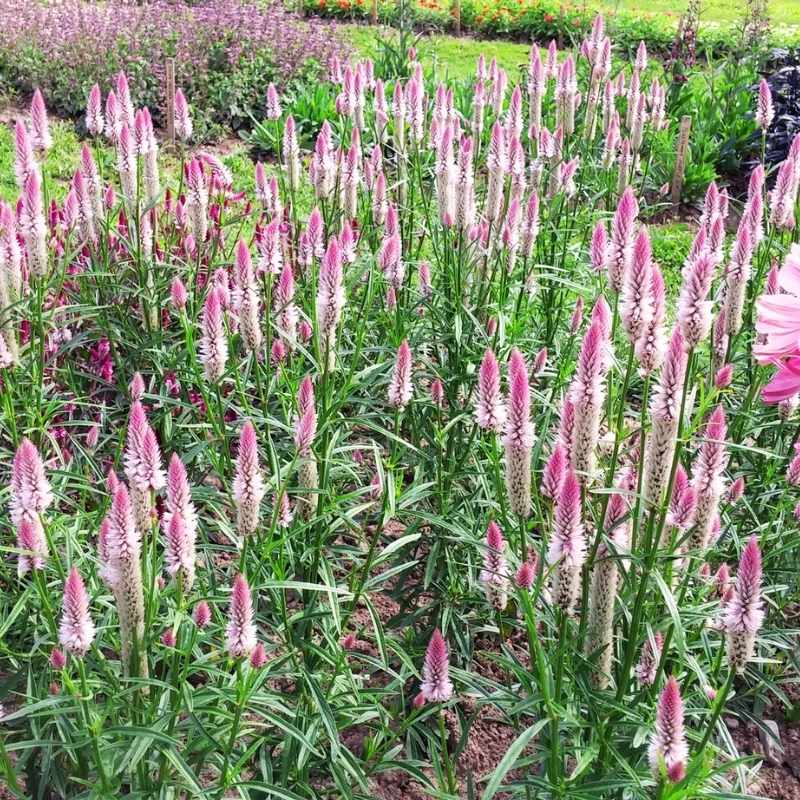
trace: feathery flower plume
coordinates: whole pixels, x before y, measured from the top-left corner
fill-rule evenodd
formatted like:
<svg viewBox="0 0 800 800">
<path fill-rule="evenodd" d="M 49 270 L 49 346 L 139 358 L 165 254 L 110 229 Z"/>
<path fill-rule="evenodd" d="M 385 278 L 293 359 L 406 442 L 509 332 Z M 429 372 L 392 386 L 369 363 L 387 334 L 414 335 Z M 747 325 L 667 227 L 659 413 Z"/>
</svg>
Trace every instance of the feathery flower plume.
<svg viewBox="0 0 800 800">
<path fill-rule="evenodd" d="M 734 368 L 732 364 L 729 363 L 724 365 L 715 373 L 714 380 L 715 389 L 721 390 L 729 387 L 732 381 Z"/>
<path fill-rule="evenodd" d="M 609 248 L 608 274 L 611 287 L 617 294 L 621 291 L 624 279 L 632 263 L 634 246 L 634 229 L 636 218 L 638 214 L 638 205 L 632 187 L 627 187 L 622 195 L 613 218 L 612 227 L 612 233 Z"/>
<path fill-rule="evenodd" d="M 713 411 L 706 426 L 704 439 L 700 446 L 692 468 L 692 486 L 695 492 L 697 501 L 694 520 L 694 526 L 688 544 L 689 548 L 703 552 L 708 545 L 718 508 L 724 489 L 723 474 L 727 461 L 725 440 L 727 432 L 726 420 L 723 408 L 720 404 Z"/>
<path fill-rule="evenodd" d="M 199 248 L 205 242 L 208 231 L 208 213 L 209 191 L 201 161 L 194 157 L 186 167 L 186 184 L 187 188 L 186 197 L 187 217 L 189 232 L 193 236 Z"/>
<path fill-rule="evenodd" d="M 30 571 L 43 569 L 49 554 L 47 543 L 42 524 L 38 517 L 31 517 L 24 515 L 17 524 L 17 548 L 22 552 L 18 552 L 18 576 L 21 577 Z"/>
<path fill-rule="evenodd" d="M 29 268 L 32 274 L 39 277 L 43 276 L 47 273 L 48 263 L 47 234 L 41 191 L 41 183 L 38 171 L 34 170 L 30 172 L 25 180 L 23 190 L 22 205 L 19 217 L 20 229 L 24 238 Z"/>
<path fill-rule="evenodd" d="M 73 566 L 65 582 L 63 597 L 63 609 L 59 632 L 59 642 L 65 650 L 77 657 L 83 657 L 89 649 L 95 636 L 95 627 L 89 614 L 89 598 L 82 579 L 76 567 Z"/>
<path fill-rule="evenodd" d="M 256 286 L 256 281 L 248 245 L 244 240 L 240 239 L 235 248 L 235 259 L 234 272 L 236 279 L 235 305 L 238 310 L 238 321 L 243 343 L 247 351 L 257 354 L 261 347 L 263 338 L 260 323 L 260 315 L 259 296 Z"/>
<path fill-rule="evenodd" d="M 185 308 L 188 298 L 188 294 L 185 286 L 179 277 L 175 277 L 172 282 L 170 288 L 170 301 L 172 305 L 176 310 L 181 311 Z"/>
<path fill-rule="evenodd" d="M 651 768 L 655 777 L 659 777 L 664 770 L 669 781 L 675 783 L 683 779 L 685 775 L 688 752 L 683 723 L 683 704 L 677 679 L 671 676 L 661 694 L 658 704 L 655 729 L 652 735 L 648 754 Z"/>
<path fill-rule="evenodd" d="M 755 116 L 756 126 L 765 132 L 770 126 L 774 117 L 774 109 L 771 91 L 769 85 L 766 80 L 762 78 L 759 84 L 758 96 Z"/>
<path fill-rule="evenodd" d="M 467 231 L 475 224 L 475 195 L 473 149 L 473 141 L 471 137 L 463 136 L 459 142 L 458 165 L 458 170 L 455 195 L 456 203 L 456 212 L 455 221 L 460 230 Z"/>
<path fill-rule="evenodd" d="M 165 479 L 161 463 L 161 453 L 155 434 L 147 420 L 144 408 L 138 399 L 132 403 L 129 419 L 124 459 L 125 463 L 125 473 L 132 488 L 144 493 L 157 491 L 165 485 Z"/>
<path fill-rule="evenodd" d="M 259 466 L 257 436 L 251 420 L 246 420 L 240 435 L 235 475 L 232 487 L 236 506 L 236 516 L 237 532 L 243 537 L 254 533 L 258 526 L 260 514 L 260 505 L 265 493 L 263 478 Z"/>
<path fill-rule="evenodd" d="M 81 152 L 81 171 L 86 184 L 90 202 L 92 207 L 94 220 L 96 221 L 101 219 L 103 215 L 103 189 L 102 182 L 99 171 L 91 150 L 87 145 L 83 145 Z"/>
<path fill-rule="evenodd" d="M 651 314 L 636 344 L 635 354 L 639 361 L 641 374 L 646 376 L 650 374 L 662 365 L 667 345 L 664 328 L 666 313 L 666 293 L 664 280 L 661 270 L 655 262 L 651 262 L 649 296 L 649 302 L 651 309 Z"/>
<path fill-rule="evenodd" d="M 500 528 L 495 521 L 491 521 L 488 526 L 486 534 L 486 549 L 484 557 L 484 564 L 478 580 L 484 585 L 487 601 L 491 605 L 502 611 L 507 603 L 508 581 L 508 566 L 504 556 L 505 542 Z"/>
<path fill-rule="evenodd" d="M 277 318 L 278 329 L 287 347 L 292 350 L 296 344 L 299 313 L 294 301 L 295 287 L 291 263 L 284 263 L 274 294 L 274 308 Z"/>
<path fill-rule="evenodd" d="M 543 470 L 542 479 L 540 486 L 540 493 L 551 500 L 556 501 L 559 497 L 564 480 L 566 476 L 568 461 L 568 455 L 566 450 L 561 442 L 557 442 Z"/>
<path fill-rule="evenodd" d="M 388 391 L 389 404 L 401 411 L 410 401 L 413 393 L 412 380 L 412 354 L 407 340 L 403 340 L 398 350 L 394 368 Z"/>
<path fill-rule="evenodd" d="M 533 257 L 535 243 L 538 236 L 540 226 L 539 221 L 539 197 L 535 190 L 532 190 L 526 205 L 524 218 L 522 224 L 522 235 L 521 254 L 523 258 L 529 259 Z"/>
<path fill-rule="evenodd" d="M 345 300 L 342 270 L 342 254 L 337 237 L 331 236 L 320 267 L 316 304 L 317 326 L 320 336 L 320 343 L 323 353 L 327 354 L 327 369 L 334 369 L 336 353 L 336 331 L 341 315 Z"/>
<path fill-rule="evenodd" d="M 796 203 L 798 184 L 795 178 L 797 171 L 797 161 L 790 156 L 781 163 L 773 189 L 769 194 L 770 213 L 769 220 L 776 228 L 792 230 L 795 226 L 795 218 L 794 211 Z"/>
<path fill-rule="evenodd" d="M 505 426 L 506 414 L 500 384 L 500 371 L 498 362 L 492 350 L 487 348 L 479 369 L 478 379 L 476 411 L 477 423 L 482 429 L 502 433 Z"/>
<path fill-rule="evenodd" d="M 297 137 L 296 126 L 293 116 L 289 115 L 286 119 L 284 126 L 283 143 L 283 155 L 284 167 L 286 171 L 288 185 L 293 192 L 299 188 L 300 182 L 300 151 Z"/>
<path fill-rule="evenodd" d="M 505 175 L 508 169 L 508 156 L 504 130 L 500 122 L 496 121 L 492 127 L 490 143 L 487 158 L 487 167 L 489 174 L 486 198 L 484 208 L 484 214 L 489 222 L 498 222 L 503 208 Z"/>
<path fill-rule="evenodd" d="M 102 134 L 104 129 L 104 122 L 101 93 L 99 85 L 95 83 L 91 88 L 87 100 L 87 104 L 85 118 L 85 122 L 87 130 L 92 136 L 98 136 Z"/>
<path fill-rule="evenodd" d="M 401 245 L 401 238 L 399 232 L 388 234 L 390 215 L 387 215 L 386 235 L 383 240 L 378 258 L 378 262 L 391 287 L 398 292 L 402 287 L 405 274 L 405 266 L 402 258 Z"/>
<path fill-rule="evenodd" d="M 695 347 L 707 336 L 711 329 L 712 319 L 711 314 L 712 302 L 707 299 L 711 286 L 715 265 L 714 258 L 705 251 L 690 261 L 684 269 L 683 278 L 678 303 L 678 320 L 684 337 L 687 350 Z"/>
<path fill-rule="evenodd" d="M 598 688 L 604 689 L 608 687 L 611 671 L 613 648 L 613 620 L 614 604 L 619 582 L 619 565 L 604 541 L 598 547 L 592 575 L 589 596 L 589 617 L 587 628 L 589 635 L 586 646 L 586 654 L 596 660 L 596 666 L 593 676 L 593 681 Z M 607 505 L 604 526 L 606 533 L 614 544 L 614 551 L 624 551 L 629 545 L 630 522 L 625 519 L 630 510 L 629 503 L 622 494 L 613 494 Z"/>
<path fill-rule="evenodd" d="M 637 682 L 640 687 L 653 685 L 655 681 L 658 665 L 661 658 L 663 643 L 663 636 L 660 632 L 656 632 L 653 636 L 646 639 L 642 647 L 639 661 L 634 671 Z"/>
<path fill-rule="evenodd" d="M 24 438 L 18 448 L 12 463 L 10 514 L 13 524 L 18 525 L 25 518 L 35 522 L 52 503 L 53 497 L 50 485 L 45 474 L 43 462 L 37 449 L 29 439 Z"/>
<path fill-rule="evenodd" d="M 53 143 L 49 128 L 47 113 L 43 97 L 41 91 L 37 88 L 34 93 L 31 104 L 31 136 L 33 145 L 35 149 L 44 152 L 50 149 Z"/>
<path fill-rule="evenodd" d="M 175 132 L 179 139 L 185 142 L 191 138 L 193 131 L 193 126 L 189 106 L 184 94 L 180 88 L 176 88 L 174 98 L 175 124 Z"/>
<path fill-rule="evenodd" d="M 609 266 L 609 241 L 605 223 L 599 220 L 594 229 L 591 240 L 590 251 L 590 261 L 594 271 L 601 272 Z"/>
<path fill-rule="evenodd" d="M 535 555 L 532 561 L 526 561 L 521 564 L 515 574 L 514 580 L 517 587 L 523 590 L 530 590 L 534 583 L 536 575 L 537 561 Z"/>
<path fill-rule="evenodd" d="M 563 481 L 556 506 L 553 532 L 548 553 L 548 563 L 555 566 L 552 590 L 553 603 L 566 613 L 570 613 L 575 603 L 579 587 L 580 573 L 586 554 L 586 545 L 581 515 L 581 491 L 580 484 L 574 472 L 568 468 Z"/>
<path fill-rule="evenodd" d="M 531 508 L 531 454 L 534 441 L 534 427 L 531 420 L 529 376 L 527 366 L 521 353 L 515 348 L 510 355 L 508 366 L 509 399 L 504 436 L 506 485 L 510 506 L 513 513 L 523 518 L 527 518 Z"/>
<path fill-rule="evenodd" d="M 193 614 L 193 619 L 197 628 L 201 630 L 208 626 L 211 619 L 211 612 L 207 602 L 205 601 L 200 601 L 195 607 Z"/>
<path fill-rule="evenodd" d="M 177 454 L 173 453 L 168 466 L 166 486 L 165 510 L 162 519 L 162 529 L 168 533 L 172 515 L 180 514 L 187 537 L 193 551 L 195 544 L 198 524 L 196 511 L 191 496 L 191 491 L 185 466 Z"/>
<path fill-rule="evenodd" d="M 226 647 L 230 656 L 235 659 L 249 657 L 256 645 L 256 630 L 253 620 L 253 609 L 250 588 L 244 574 L 238 573 L 234 581 L 229 610 L 229 619 L 226 631 Z"/>
<path fill-rule="evenodd" d="M 33 173 L 39 173 L 39 167 L 35 157 L 31 138 L 25 125 L 21 120 L 17 120 L 15 127 L 15 174 L 18 187 L 23 191 L 29 176 Z"/>
<path fill-rule="evenodd" d="M 763 622 L 764 616 L 761 597 L 761 582 L 762 576 L 761 555 L 756 536 L 752 536 L 742 552 L 733 595 L 727 604 L 724 625 L 726 633 L 728 658 L 731 668 L 741 673 L 752 658 L 755 648 L 755 637 Z"/>
<path fill-rule="evenodd" d="M 697 499 L 694 488 L 692 488 L 685 470 L 682 465 L 678 464 L 676 470 L 666 523 L 667 527 L 676 527 L 681 531 L 687 530 L 693 525 Z M 669 530 L 665 529 L 661 546 L 666 547 L 669 543 Z"/>
<path fill-rule="evenodd" d="M 193 584 L 195 575 L 195 553 L 194 542 L 180 513 L 175 511 L 170 517 L 166 535 L 165 558 L 168 573 L 173 577 L 180 573 L 180 578 L 182 582 L 182 590 L 187 593 Z"/>
<path fill-rule="evenodd" d="M 738 476 L 733 482 L 729 488 L 728 492 L 727 501 L 730 505 L 734 505 L 741 500 L 744 494 L 745 486 L 745 480 L 744 476 Z"/>
<path fill-rule="evenodd" d="M 432 702 L 445 702 L 453 695 L 453 685 L 449 676 L 449 654 L 447 645 L 438 628 L 436 628 L 431 638 L 426 653 L 422 673 L 421 693 L 425 701 Z"/>
<path fill-rule="evenodd" d="M 652 426 L 645 453 L 645 469 L 643 481 L 643 491 L 646 501 L 653 506 L 659 506 L 673 459 L 677 439 L 679 418 L 688 358 L 680 328 L 676 325 L 669 343 L 658 386 L 652 398 L 650 409 L 652 422 Z"/>
<path fill-rule="evenodd" d="M 603 384 L 607 358 L 605 334 L 601 323 L 595 321 L 589 327 L 583 339 L 575 376 L 570 389 L 570 396 L 575 409 L 573 440 L 569 451 L 572 467 L 578 474 L 582 482 L 590 480 L 594 470 L 604 393 Z"/>
<path fill-rule="evenodd" d="M 212 286 L 206 298 L 201 323 L 202 334 L 199 345 L 200 353 L 200 359 L 204 366 L 204 372 L 206 379 L 213 383 L 219 382 L 225 371 L 225 367 L 228 355 L 228 344 L 223 319 L 222 305 L 218 288 Z"/>
<path fill-rule="evenodd" d="M 107 548 L 109 556 L 109 564 L 114 576 L 113 588 L 120 622 L 121 656 L 125 676 L 131 674 L 131 667 L 139 677 L 147 677 L 147 658 L 141 647 L 144 631 L 144 601 L 140 558 L 141 552 L 141 537 L 135 521 L 131 499 L 125 484 L 119 482 L 112 498 L 107 539 Z M 133 657 L 138 651 L 138 659 Z"/>
<path fill-rule="evenodd" d="M 101 522 L 98 533 L 97 549 L 99 566 L 98 573 L 101 579 L 106 586 L 113 591 L 118 583 L 119 577 L 112 561 L 112 555 L 110 551 L 110 544 L 112 539 L 113 533 L 111 529 L 111 520 L 110 516 L 106 516 Z"/>
<path fill-rule="evenodd" d="M 128 125 L 122 125 L 116 140 L 117 168 L 119 175 L 121 194 L 130 209 L 135 205 L 137 193 L 137 158 L 134 138 Z"/>
<path fill-rule="evenodd" d="M 653 308 L 651 292 L 652 280 L 652 255 L 650 239 L 647 229 L 643 227 L 635 239 L 633 255 L 628 272 L 623 277 L 620 297 L 622 322 L 630 342 L 633 346 L 637 344 L 652 318 Z"/>
</svg>

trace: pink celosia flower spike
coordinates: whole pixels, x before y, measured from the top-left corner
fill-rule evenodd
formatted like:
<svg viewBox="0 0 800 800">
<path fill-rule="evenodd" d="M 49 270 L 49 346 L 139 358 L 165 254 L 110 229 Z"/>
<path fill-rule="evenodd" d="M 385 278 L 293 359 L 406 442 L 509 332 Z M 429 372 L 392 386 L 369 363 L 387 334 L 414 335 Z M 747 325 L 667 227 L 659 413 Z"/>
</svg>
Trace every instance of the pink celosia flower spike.
<svg viewBox="0 0 800 800">
<path fill-rule="evenodd" d="M 25 180 L 23 190 L 22 205 L 19 216 L 19 226 L 24 238 L 30 272 L 34 275 L 41 277 L 47 273 L 48 267 L 47 229 L 45 220 L 41 190 L 41 180 L 36 170 L 30 172 Z"/>
<path fill-rule="evenodd" d="M 149 424 L 143 406 L 139 400 L 134 400 L 131 406 L 124 459 L 125 463 L 125 473 L 132 488 L 143 493 L 159 491 L 165 484 L 165 479 L 161 463 L 161 453 L 155 433 Z M 140 394 L 138 385 L 133 391 Z"/>
<path fill-rule="evenodd" d="M 332 369 L 335 364 L 336 346 L 336 331 L 346 299 L 343 286 L 342 253 L 337 237 L 331 236 L 320 267 L 316 303 L 317 329 L 320 335 L 320 346 L 327 359 L 327 368 Z"/>
<path fill-rule="evenodd" d="M 103 115 L 101 91 L 98 84 L 94 84 L 91 89 L 88 96 L 87 102 L 85 122 L 88 132 L 94 136 L 99 136 L 103 133 L 104 127 L 104 119 Z"/>
<path fill-rule="evenodd" d="M 666 295 L 664 279 L 661 271 L 657 264 L 651 263 L 650 279 L 649 302 L 651 306 L 651 315 L 637 343 L 635 352 L 640 364 L 640 372 L 644 375 L 649 375 L 662 364 L 667 343 L 664 328 L 664 323 L 666 315 Z"/>
<path fill-rule="evenodd" d="M 566 613 L 570 613 L 575 603 L 579 586 L 580 572 L 586 557 L 586 546 L 581 515 L 581 491 L 580 484 L 574 472 L 568 469 L 563 482 L 556 507 L 553 533 L 548 554 L 548 562 L 555 567 L 552 594 L 554 604 Z"/>
<path fill-rule="evenodd" d="M 504 555 L 505 543 L 500 527 L 492 520 L 488 526 L 486 536 L 486 549 L 484 557 L 484 564 L 478 580 L 483 584 L 488 602 L 499 610 L 503 610 L 507 602 L 508 580 L 508 566 Z"/>
<path fill-rule="evenodd" d="M 179 139 L 185 142 L 191 138 L 193 130 L 191 115 L 188 103 L 181 89 L 177 87 L 174 97 L 175 123 L 175 132 Z"/>
<path fill-rule="evenodd" d="M 685 737 L 683 721 L 683 704 L 677 680 L 672 675 L 667 682 L 658 702 L 655 731 L 652 735 L 649 750 L 649 760 L 654 776 L 659 777 L 664 770 L 669 781 L 678 782 L 684 777 L 688 755 L 688 749 Z"/>
<path fill-rule="evenodd" d="M 229 612 L 229 620 L 226 631 L 226 645 L 229 655 L 235 659 L 249 657 L 256 645 L 256 630 L 253 620 L 253 609 L 250 588 L 244 575 L 238 573 L 235 578 L 231 598 Z"/>
<path fill-rule="evenodd" d="M 59 633 L 59 642 L 67 651 L 78 657 L 84 656 L 89 649 L 95 636 L 95 627 L 89 614 L 89 599 L 82 579 L 76 567 L 72 567 L 64 585 L 63 604 L 63 609 Z"/>
<path fill-rule="evenodd" d="M 613 659 L 614 607 L 619 585 L 619 565 L 615 555 L 626 550 L 629 546 L 630 521 L 626 518 L 630 511 L 630 505 L 624 494 L 616 493 L 611 496 L 606 509 L 604 528 L 614 546 L 612 550 L 604 540 L 597 546 L 589 593 L 589 615 L 587 627 L 586 654 L 597 664 L 592 676 L 593 683 L 599 688 L 604 689 L 609 685 Z"/>
<path fill-rule="evenodd" d="M 633 190 L 629 185 L 623 193 L 614 216 L 612 224 L 612 232 L 608 264 L 609 282 L 614 292 L 620 292 L 622 288 L 624 279 L 632 262 L 634 245 L 634 229 L 636 218 L 638 214 L 638 204 Z"/>
<path fill-rule="evenodd" d="M 568 462 L 568 455 L 563 445 L 559 441 L 555 446 L 544 467 L 540 489 L 540 493 L 551 500 L 555 501 L 558 499 L 566 474 Z"/>
<path fill-rule="evenodd" d="M 404 340 L 398 349 L 394 368 L 388 391 L 389 404 L 402 411 L 410 401 L 413 393 L 412 380 L 412 355 L 408 341 Z"/>
<path fill-rule="evenodd" d="M 17 526 L 17 547 L 21 551 L 18 555 L 18 575 L 21 577 L 29 571 L 43 569 L 49 554 L 47 542 L 42 525 L 38 518 L 32 519 L 24 515 Z"/>
<path fill-rule="evenodd" d="M 195 607 L 193 614 L 193 619 L 197 627 L 202 630 L 208 625 L 211 619 L 211 610 L 206 601 L 200 601 Z"/>
<path fill-rule="evenodd" d="M 756 124 L 764 133 L 770 126 L 774 117 L 774 110 L 772 96 L 769 85 L 766 80 L 762 78 L 759 84 L 759 88 L 755 118 Z"/>
<path fill-rule="evenodd" d="M 447 645 L 438 628 L 436 628 L 431 638 L 426 653 L 423 668 L 423 677 L 421 685 L 421 692 L 425 700 L 431 702 L 445 702 L 453 695 L 453 685 L 449 676 L 449 654 Z"/>
<path fill-rule="evenodd" d="M 125 676 L 130 673 L 133 653 L 141 642 L 144 632 L 144 601 L 141 568 L 141 535 L 136 523 L 129 493 L 124 483 L 119 483 L 113 495 L 106 541 L 110 570 L 120 623 L 121 655 Z M 147 675 L 147 656 L 139 647 L 139 662 L 134 666 L 141 678 Z"/>
<path fill-rule="evenodd" d="M 623 276 L 621 296 L 621 318 L 630 342 L 634 347 L 643 334 L 652 317 L 653 311 L 651 290 L 652 284 L 652 264 L 650 239 L 647 229 L 643 227 L 635 239 L 632 258 L 628 272 Z"/>
<path fill-rule="evenodd" d="M 482 360 L 479 370 L 477 392 L 476 415 L 477 423 L 482 429 L 502 433 L 504 429 L 506 416 L 504 403 L 501 391 L 499 365 L 492 349 L 487 349 Z"/>
<path fill-rule="evenodd" d="M 752 658 L 755 648 L 756 635 L 763 622 L 764 616 L 761 597 L 761 584 L 762 574 L 761 555 L 756 536 L 752 536 L 742 552 L 733 595 L 727 605 L 724 625 L 726 633 L 728 658 L 731 668 L 741 673 Z"/>
<path fill-rule="evenodd" d="M 646 639 L 642 647 L 639 661 L 634 671 L 639 686 L 650 686 L 655 682 L 658 665 L 661 658 L 663 645 L 663 636 L 660 632 L 656 632 L 653 636 Z"/>
<path fill-rule="evenodd" d="M 709 252 L 702 252 L 684 267 L 683 278 L 678 303 L 678 319 L 687 349 L 693 349 L 707 336 L 711 328 L 712 320 L 711 314 L 712 302 L 707 299 L 714 274 L 715 258 Z"/>
<path fill-rule="evenodd" d="M 44 152 L 50 149 L 53 143 L 49 128 L 48 118 L 43 96 L 40 90 L 37 88 L 34 93 L 31 104 L 31 127 L 32 141 L 35 149 Z"/>
<path fill-rule="evenodd" d="M 212 286 L 206 298 L 201 322 L 202 336 L 199 344 L 200 354 L 200 359 L 204 366 L 204 372 L 206 379 L 213 383 L 218 383 L 224 374 L 228 353 L 228 344 L 224 324 L 222 306 L 219 291 L 216 287 Z"/>
<path fill-rule="evenodd" d="M 581 481 L 590 481 L 594 471 L 604 395 L 603 381 L 607 367 L 608 357 L 606 336 L 602 323 L 596 321 L 591 324 L 583 338 L 575 375 L 570 390 L 570 398 L 574 406 L 574 420 L 573 439 L 569 452 L 571 464 Z"/>
<path fill-rule="evenodd" d="M 166 536 L 165 559 L 169 575 L 174 577 L 179 574 L 183 591 L 188 592 L 193 584 L 195 575 L 195 553 L 194 542 L 190 536 L 186 525 L 180 513 L 176 512 L 171 514 Z"/>
<path fill-rule="evenodd" d="M 510 507 L 513 513 L 525 519 L 530 514 L 531 504 L 531 453 L 534 442 L 534 427 L 531 420 L 529 376 L 527 366 L 521 353 L 515 348 L 510 355 L 508 366 L 509 400 L 504 439 L 505 453 L 505 470 L 506 484 Z"/>
<path fill-rule="evenodd" d="M 236 502 L 237 522 L 237 531 L 242 536 L 250 535 L 257 529 L 260 515 L 260 505 L 265 492 L 264 484 L 259 465 L 257 436 L 253 424 L 248 419 L 241 430 L 236 466 L 236 472 L 233 483 L 233 494 Z"/>
<path fill-rule="evenodd" d="M 724 411 L 721 405 L 716 407 L 710 416 L 705 430 L 705 434 L 692 467 L 692 486 L 696 495 L 696 506 L 693 529 L 689 542 L 689 548 L 702 553 L 709 544 L 720 501 L 724 490 L 723 472 L 727 463 L 726 446 L 727 425 Z"/>
<path fill-rule="evenodd" d="M 17 526 L 24 517 L 34 520 L 52 504 L 53 497 L 50 485 L 45 474 L 43 462 L 37 449 L 27 437 L 20 444 L 15 454 L 12 466 L 10 512 L 12 522 Z"/>
<path fill-rule="evenodd" d="M 660 504 L 675 450 L 687 362 L 688 359 L 680 329 L 677 325 L 670 340 L 658 387 L 653 395 L 650 408 L 652 423 L 651 433 L 647 440 L 643 489 L 645 498 L 649 504 L 656 506 Z"/>
</svg>

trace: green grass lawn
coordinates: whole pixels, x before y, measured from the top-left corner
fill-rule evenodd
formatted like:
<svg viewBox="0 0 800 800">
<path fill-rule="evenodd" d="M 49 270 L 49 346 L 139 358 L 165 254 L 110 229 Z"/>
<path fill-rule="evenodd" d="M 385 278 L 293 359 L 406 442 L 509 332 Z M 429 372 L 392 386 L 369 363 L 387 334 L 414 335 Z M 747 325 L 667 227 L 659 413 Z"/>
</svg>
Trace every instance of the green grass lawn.
<svg viewBox="0 0 800 800">
<path fill-rule="evenodd" d="M 474 77 L 478 56 L 483 53 L 489 58 L 496 57 L 499 65 L 512 75 L 519 66 L 527 63 L 530 45 L 502 40 L 481 40 L 468 37 L 457 37 L 446 35 L 423 35 L 417 39 L 417 48 L 420 59 L 425 67 L 435 67 L 439 76 L 460 79 Z M 338 26 L 362 56 L 375 58 L 380 51 L 376 40 L 379 35 L 383 38 L 396 35 L 392 28 L 377 28 L 367 25 L 345 24 Z"/>
<path fill-rule="evenodd" d="M 609 10 L 620 10 L 647 15 L 671 14 L 678 18 L 686 10 L 687 0 L 651 0 L 645 4 L 637 0 L 601 0 L 601 2 L 592 2 L 588 5 Z M 729 23 L 739 21 L 745 10 L 745 0 L 702 0 L 700 17 L 702 22 L 712 22 Z M 769 0 L 769 12 L 774 25 L 800 25 L 800 0 Z"/>
</svg>

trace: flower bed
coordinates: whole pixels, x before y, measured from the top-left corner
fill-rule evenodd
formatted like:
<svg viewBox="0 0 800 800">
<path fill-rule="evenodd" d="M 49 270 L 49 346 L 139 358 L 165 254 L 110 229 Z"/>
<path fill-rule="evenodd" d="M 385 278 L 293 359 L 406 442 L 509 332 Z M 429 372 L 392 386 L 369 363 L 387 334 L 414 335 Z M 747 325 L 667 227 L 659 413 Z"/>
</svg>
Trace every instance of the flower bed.
<svg viewBox="0 0 800 800">
<path fill-rule="evenodd" d="M 28 95 L 37 85 L 46 93 L 51 109 L 64 116 L 80 116 L 88 89 L 97 80 L 105 87 L 116 72 L 123 70 L 130 76 L 134 102 L 148 106 L 157 117 L 163 106 L 164 63 L 167 56 L 176 58 L 176 80 L 190 93 L 196 108 L 196 132 L 201 137 L 220 126 L 236 129 L 246 121 L 250 113 L 260 114 L 265 83 L 273 80 L 283 85 L 317 76 L 335 51 L 341 53 L 342 46 L 330 22 L 300 20 L 277 4 L 267 6 L 254 0 L 212 0 L 195 5 L 156 0 L 142 6 L 120 0 L 98 3 L 70 0 L 57 3 L 23 2 L 0 0 L 0 76 L 14 89 Z"/>
<path fill-rule="evenodd" d="M 549 0 L 463 0 L 461 4 L 461 29 L 478 36 L 511 38 L 517 40 L 546 42 L 551 39 L 561 40 L 568 46 L 579 41 L 590 30 L 594 13 L 584 7 L 567 5 Z M 608 26 L 617 47 L 622 50 L 634 50 L 642 40 L 654 54 L 667 54 L 672 46 L 679 20 L 675 14 L 616 11 L 607 15 Z M 453 30 L 452 4 L 444 0 L 418 0 L 402 4 L 386 0 L 378 0 L 378 21 L 387 24 L 398 24 L 402 12 L 406 22 L 419 29 Z M 303 0 L 307 11 L 324 17 L 352 21 L 369 21 L 372 7 L 370 0 Z M 698 41 L 699 47 L 720 54 L 738 49 L 741 41 L 741 26 L 703 24 Z M 800 32 L 791 28 L 775 35 L 774 41 L 784 43 L 800 40 Z"/>
</svg>

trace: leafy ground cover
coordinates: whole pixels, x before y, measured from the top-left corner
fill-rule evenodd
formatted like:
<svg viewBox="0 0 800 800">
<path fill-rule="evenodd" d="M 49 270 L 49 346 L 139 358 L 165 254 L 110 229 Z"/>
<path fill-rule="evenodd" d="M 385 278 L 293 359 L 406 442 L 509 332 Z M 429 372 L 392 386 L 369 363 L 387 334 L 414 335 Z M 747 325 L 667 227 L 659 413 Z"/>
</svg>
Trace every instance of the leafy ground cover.
<svg viewBox="0 0 800 800">
<path fill-rule="evenodd" d="M 0 488 L 3 561 L 0 565 L 0 769 L 11 797 L 393 798 L 406 797 L 795 798 L 789 763 L 796 760 L 798 697 L 798 293 L 797 205 L 800 139 L 769 177 L 760 163 L 734 187 L 707 183 L 691 225 L 661 226 L 677 126 L 668 109 L 664 71 L 641 48 L 634 58 L 614 57 L 600 21 L 580 50 L 551 58 L 534 47 L 520 72 L 484 58 L 457 79 L 414 60 L 406 50 L 330 65 L 333 112 L 315 129 L 294 119 L 310 102 L 299 91 L 266 90 L 258 145 L 268 165 L 187 145 L 196 106 L 177 99 L 180 147 L 166 154 L 122 74 L 113 81 L 118 114 L 91 93 L 83 139 L 49 120 L 40 94 L 1 141 L 0 274 Z M 772 126 L 769 92 L 763 87 L 747 123 L 768 134 Z M 715 107 L 729 107 L 729 81 L 706 84 Z"/>
</svg>

